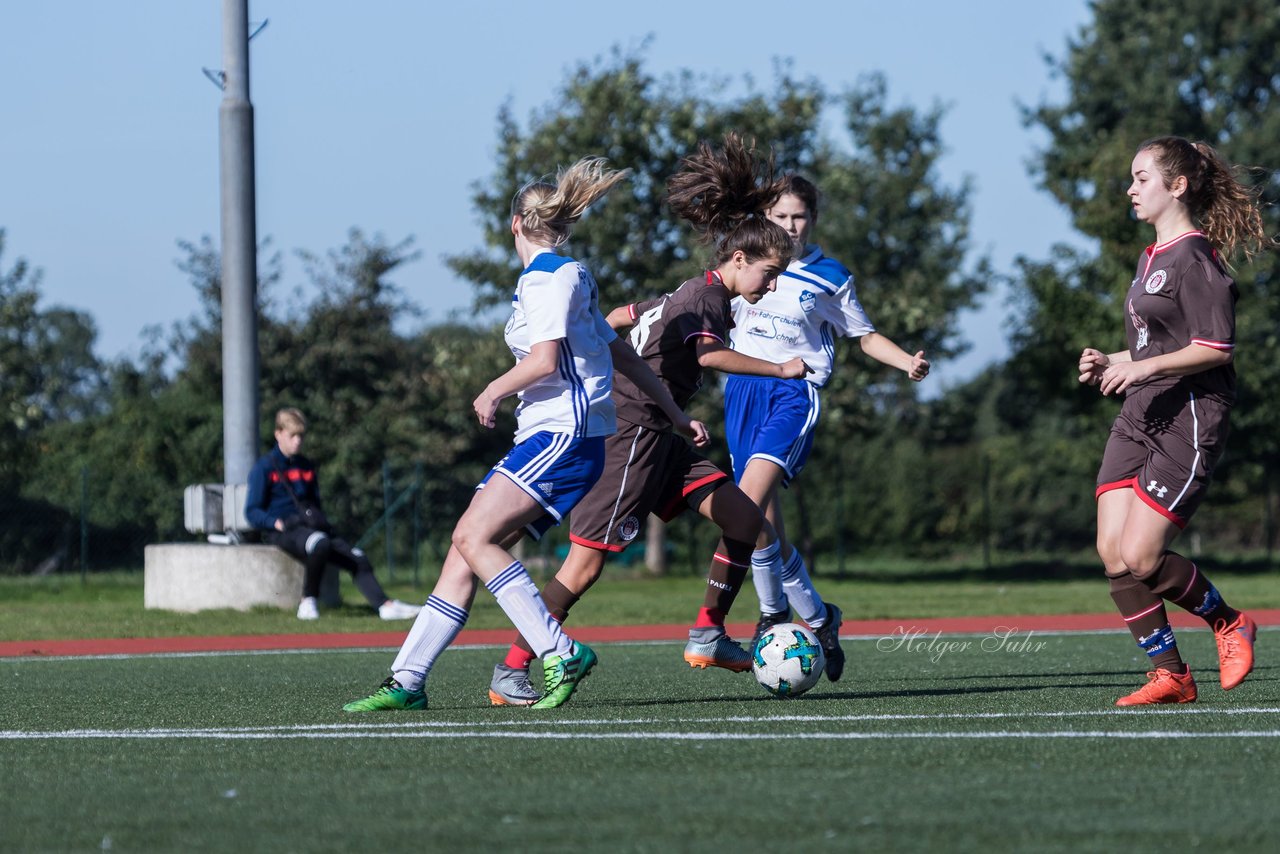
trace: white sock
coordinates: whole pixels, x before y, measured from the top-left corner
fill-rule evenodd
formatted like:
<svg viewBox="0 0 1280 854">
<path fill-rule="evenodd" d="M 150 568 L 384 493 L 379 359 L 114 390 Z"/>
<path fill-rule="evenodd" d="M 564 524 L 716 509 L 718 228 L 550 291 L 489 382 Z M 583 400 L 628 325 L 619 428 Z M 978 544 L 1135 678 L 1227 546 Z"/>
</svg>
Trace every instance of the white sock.
<svg viewBox="0 0 1280 854">
<path fill-rule="evenodd" d="M 562 630 L 559 622 L 552 617 L 533 582 L 521 562 L 516 560 L 485 584 L 513 624 L 530 645 L 531 649 L 538 658 L 545 658 L 550 655 L 569 656 L 572 652 L 572 641 Z"/>
<path fill-rule="evenodd" d="M 410 691 L 421 690 L 436 660 L 457 636 L 468 618 L 468 611 L 431 594 L 425 605 L 419 613 L 399 651 L 392 667 L 393 676 L 400 685 Z"/>
<path fill-rule="evenodd" d="M 813 628 L 818 628 L 825 622 L 826 612 L 824 603 L 812 583 L 803 559 L 798 549 L 793 549 L 791 556 L 784 562 L 782 570 L 782 584 L 788 601 L 795 608 L 797 615 Z"/>
<path fill-rule="evenodd" d="M 788 609 L 788 601 L 783 591 L 782 580 L 782 563 L 780 555 L 781 542 L 776 540 L 771 544 L 762 549 L 755 550 L 752 554 L 752 578 L 760 603 L 760 613 L 778 613 Z"/>
</svg>

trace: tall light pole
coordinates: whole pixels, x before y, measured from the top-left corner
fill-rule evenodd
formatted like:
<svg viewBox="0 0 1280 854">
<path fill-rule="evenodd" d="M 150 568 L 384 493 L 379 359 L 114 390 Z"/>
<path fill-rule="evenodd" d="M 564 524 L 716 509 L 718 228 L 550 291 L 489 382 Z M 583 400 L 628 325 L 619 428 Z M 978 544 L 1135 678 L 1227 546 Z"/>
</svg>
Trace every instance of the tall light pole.
<svg viewBox="0 0 1280 854">
<path fill-rule="evenodd" d="M 259 366 L 258 361 L 256 299 L 256 222 L 253 108 L 249 98 L 248 0 L 222 0 L 224 96 L 219 107 L 221 233 L 224 483 L 245 483 L 259 450 L 258 409 Z"/>
</svg>

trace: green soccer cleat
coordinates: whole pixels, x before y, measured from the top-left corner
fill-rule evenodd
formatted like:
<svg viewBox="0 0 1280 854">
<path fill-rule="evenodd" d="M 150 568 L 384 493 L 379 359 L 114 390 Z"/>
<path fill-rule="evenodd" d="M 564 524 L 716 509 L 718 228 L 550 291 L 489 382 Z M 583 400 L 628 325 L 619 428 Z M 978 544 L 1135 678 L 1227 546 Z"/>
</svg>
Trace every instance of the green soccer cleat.
<svg viewBox="0 0 1280 854">
<path fill-rule="evenodd" d="M 597 657 L 591 648 L 579 642 L 573 642 L 571 654 L 566 657 L 551 655 L 544 660 L 544 691 L 542 697 L 530 707 L 534 709 L 545 709 L 558 707 L 567 701 L 573 693 L 578 683 L 585 678 L 597 662 Z"/>
<path fill-rule="evenodd" d="M 393 677 L 388 677 L 374 693 L 367 697 L 344 705 L 343 710 L 347 712 L 360 712 L 402 710 L 426 710 L 428 703 L 424 690 L 410 691 L 401 686 Z"/>
</svg>

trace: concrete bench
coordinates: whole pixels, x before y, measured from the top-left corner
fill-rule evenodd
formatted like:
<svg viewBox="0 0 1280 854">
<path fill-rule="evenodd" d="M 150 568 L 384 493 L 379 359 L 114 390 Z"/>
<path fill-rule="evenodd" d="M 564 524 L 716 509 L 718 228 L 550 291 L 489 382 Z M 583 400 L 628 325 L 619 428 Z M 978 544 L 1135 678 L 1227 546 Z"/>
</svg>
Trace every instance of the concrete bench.
<svg viewBox="0 0 1280 854">
<path fill-rule="evenodd" d="M 253 544 L 221 545 L 206 543 L 171 543 L 146 546 L 144 552 L 144 606 L 148 609 L 161 609 L 188 613 L 214 609 L 249 610 L 257 605 L 295 610 L 301 598 L 304 570 L 302 564 L 275 546 Z M 321 587 L 321 601 L 327 605 L 340 604 L 338 568 L 330 565 L 326 570 Z"/>
<path fill-rule="evenodd" d="M 144 604 L 146 608 L 188 612 L 225 608 L 245 611 L 259 605 L 294 610 L 300 600 L 303 580 L 303 568 L 300 563 L 274 546 L 258 545 L 227 546 L 204 543 L 172 543 L 145 546 L 144 555 Z"/>
<path fill-rule="evenodd" d="M 144 555 L 144 607 L 184 612 L 228 608 L 246 611 L 256 606 L 277 607 L 288 610 L 296 609 L 301 598 L 304 572 L 302 564 L 275 546 L 240 542 L 252 529 L 244 514 L 248 485 L 207 483 L 188 485 L 183 493 L 185 527 L 192 534 L 206 534 L 207 543 L 177 543 L 145 546 Z M 342 605 L 338 567 L 329 564 L 321 580 L 319 601 L 328 607 Z"/>
</svg>

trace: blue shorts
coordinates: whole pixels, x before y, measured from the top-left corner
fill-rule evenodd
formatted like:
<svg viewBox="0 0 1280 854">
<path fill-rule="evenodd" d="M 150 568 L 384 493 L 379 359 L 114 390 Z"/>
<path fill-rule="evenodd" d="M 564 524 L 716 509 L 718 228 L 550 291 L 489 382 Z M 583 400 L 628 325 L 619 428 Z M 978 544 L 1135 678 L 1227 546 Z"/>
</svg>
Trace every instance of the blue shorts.
<svg viewBox="0 0 1280 854">
<path fill-rule="evenodd" d="M 753 459 L 765 459 L 783 468 L 783 486 L 800 474 L 811 451 L 821 407 L 818 389 L 806 381 L 736 375 L 729 375 L 725 387 L 725 429 L 736 481 L 740 482 L 748 463 Z"/>
<path fill-rule="evenodd" d="M 499 471 L 544 508 L 545 513 L 527 525 L 526 529 L 536 541 L 550 528 L 558 524 L 586 494 L 600 477 L 604 467 L 605 437 L 580 438 L 571 435 L 544 431 L 536 433 L 517 445 L 493 467 L 476 489 L 480 489 Z"/>
</svg>

